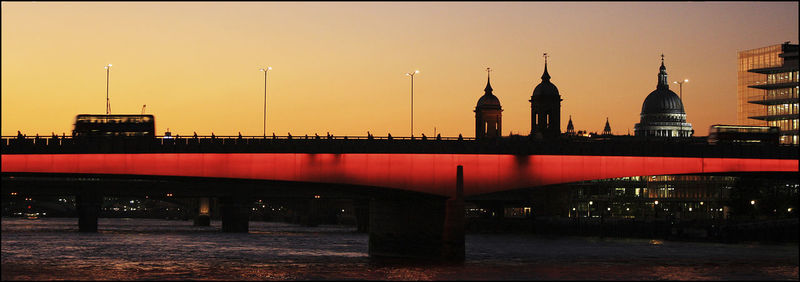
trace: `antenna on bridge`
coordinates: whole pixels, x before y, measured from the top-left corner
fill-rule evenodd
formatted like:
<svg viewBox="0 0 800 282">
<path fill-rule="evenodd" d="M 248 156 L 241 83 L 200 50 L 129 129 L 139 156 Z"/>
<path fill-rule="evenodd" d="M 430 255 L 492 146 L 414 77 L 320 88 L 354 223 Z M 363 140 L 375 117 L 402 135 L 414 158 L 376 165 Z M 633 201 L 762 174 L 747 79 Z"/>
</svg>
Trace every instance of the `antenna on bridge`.
<svg viewBox="0 0 800 282">
<path fill-rule="evenodd" d="M 141 114 L 145 114 L 145 112 L 146 104 L 144 104 L 141 111 Z"/>
</svg>

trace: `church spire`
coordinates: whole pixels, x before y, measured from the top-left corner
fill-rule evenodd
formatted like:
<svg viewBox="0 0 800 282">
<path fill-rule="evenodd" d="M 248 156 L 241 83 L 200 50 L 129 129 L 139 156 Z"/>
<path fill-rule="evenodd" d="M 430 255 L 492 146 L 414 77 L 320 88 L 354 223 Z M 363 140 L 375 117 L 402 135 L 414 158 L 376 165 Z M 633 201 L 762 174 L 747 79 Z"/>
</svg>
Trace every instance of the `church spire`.
<svg viewBox="0 0 800 282">
<path fill-rule="evenodd" d="M 490 72 L 492 71 L 491 68 L 487 67 L 486 69 L 487 73 L 487 84 L 484 90 L 485 91 L 485 95 L 492 95 L 492 92 L 493 90 L 490 84 Z"/>
<path fill-rule="evenodd" d="M 544 72 L 541 78 L 543 79 L 541 80 L 548 80 L 551 78 L 547 70 L 547 60 L 548 56 L 547 53 L 544 53 L 543 56 L 545 59 L 545 63 Z"/>
<path fill-rule="evenodd" d="M 666 68 L 664 64 L 664 56 L 665 55 L 661 54 L 661 65 L 659 69 L 658 79 L 658 83 L 657 88 L 669 88 L 669 85 L 667 81 L 667 75 Z"/>
<path fill-rule="evenodd" d="M 570 114 L 569 121 L 567 127 L 567 134 L 574 134 L 574 127 Z"/>
<path fill-rule="evenodd" d="M 611 135 L 611 130 L 609 122 L 608 117 L 607 118 L 603 132 L 603 135 Z"/>
</svg>

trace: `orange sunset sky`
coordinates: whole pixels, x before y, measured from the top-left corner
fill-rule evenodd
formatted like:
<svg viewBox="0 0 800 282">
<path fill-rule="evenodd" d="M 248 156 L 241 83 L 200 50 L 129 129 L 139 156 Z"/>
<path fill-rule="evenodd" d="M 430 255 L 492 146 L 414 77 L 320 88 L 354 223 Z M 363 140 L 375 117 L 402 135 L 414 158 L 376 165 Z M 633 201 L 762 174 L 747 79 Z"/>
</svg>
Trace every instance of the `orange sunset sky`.
<svg viewBox="0 0 800 282">
<path fill-rule="evenodd" d="M 472 2 L 295 3 L 77 2 L 2 2 L 2 135 L 16 135 L 17 129 L 29 135 L 70 134 L 75 114 L 105 114 L 106 64 L 113 64 L 110 74 L 110 97 L 112 113 L 138 114 L 146 103 L 146 113 L 155 115 L 158 135 L 169 129 L 175 134 L 262 135 L 264 80 L 260 67 L 270 66 L 267 91 L 267 134 L 350 135 L 409 135 L 411 107 L 409 71 L 420 70 L 414 81 L 414 131 L 431 136 L 435 129 L 444 136 L 474 136 L 474 107 L 486 84 L 486 67 L 492 67 L 492 85 L 503 106 L 503 135 L 530 133 L 530 95 L 542 76 L 545 52 L 549 53 L 548 70 L 562 97 L 562 132 L 571 114 L 576 130 L 601 131 L 608 116 L 614 134 L 633 134 L 645 96 L 655 89 L 660 58 L 663 52 L 670 81 L 689 79 L 682 92 L 688 121 L 694 126 L 696 136 L 707 135 L 709 125 L 720 123 L 736 124 L 737 51 L 798 40 L 798 2 L 667 2 L 555 3 L 533 2 L 492 3 Z"/>
</svg>

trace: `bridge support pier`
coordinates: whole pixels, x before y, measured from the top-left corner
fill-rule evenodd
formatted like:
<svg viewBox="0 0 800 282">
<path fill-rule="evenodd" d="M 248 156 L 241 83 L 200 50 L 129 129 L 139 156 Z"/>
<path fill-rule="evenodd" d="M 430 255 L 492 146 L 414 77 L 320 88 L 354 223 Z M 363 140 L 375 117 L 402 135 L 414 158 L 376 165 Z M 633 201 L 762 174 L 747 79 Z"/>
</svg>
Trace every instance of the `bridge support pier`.
<svg viewBox="0 0 800 282">
<path fill-rule="evenodd" d="M 89 192 L 76 195 L 76 207 L 78 215 L 79 232 L 97 232 L 98 228 L 98 219 L 103 199 L 102 195 L 95 193 L 87 193 Z"/>
<path fill-rule="evenodd" d="M 194 226 L 210 226 L 210 198 L 204 198 L 198 198 L 198 213 L 194 220 Z"/>
<path fill-rule="evenodd" d="M 356 220 L 357 232 L 362 233 L 367 233 L 369 230 L 369 220 L 370 206 L 369 200 L 365 199 L 356 199 L 352 201 Z"/>
<path fill-rule="evenodd" d="M 431 196 L 411 196 L 373 199 L 370 204 L 369 223 L 369 255 L 374 258 L 406 258 L 463 261 L 464 257 L 464 215 L 463 192 L 463 175 L 461 166 L 458 167 L 457 195 L 449 199 Z"/>
<path fill-rule="evenodd" d="M 249 219 L 252 203 L 251 199 L 247 197 L 231 196 L 233 197 L 223 197 L 219 198 L 220 210 L 221 210 L 222 228 L 222 232 L 239 233 L 245 233 L 249 232 Z"/>
</svg>

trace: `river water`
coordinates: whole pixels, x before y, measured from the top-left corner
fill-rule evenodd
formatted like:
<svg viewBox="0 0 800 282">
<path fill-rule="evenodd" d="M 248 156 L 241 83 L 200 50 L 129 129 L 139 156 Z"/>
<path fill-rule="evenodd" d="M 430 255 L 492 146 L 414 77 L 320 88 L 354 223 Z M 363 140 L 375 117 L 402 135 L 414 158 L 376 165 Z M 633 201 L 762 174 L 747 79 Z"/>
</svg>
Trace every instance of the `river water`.
<svg viewBox="0 0 800 282">
<path fill-rule="evenodd" d="M 212 221 L 211 227 L 196 227 L 189 221 L 142 219 L 100 219 L 98 234 L 77 233 L 77 218 L 45 218 L 37 220 L 2 218 L 2 280 L 427 280 L 649 280 L 653 279 L 688 280 L 798 280 L 798 245 L 697 243 L 639 239 L 571 237 L 551 238 L 522 234 L 466 234 L 466 261 L 460 264 L 402 261 L 375 261 L 368 258 L 368 235 L 354 232 L 354 227 L 334 226 L 306 227 L 283 223 L 251 222 L 249 234 L 220 233 L 220 221 Z"/>
</svg>

